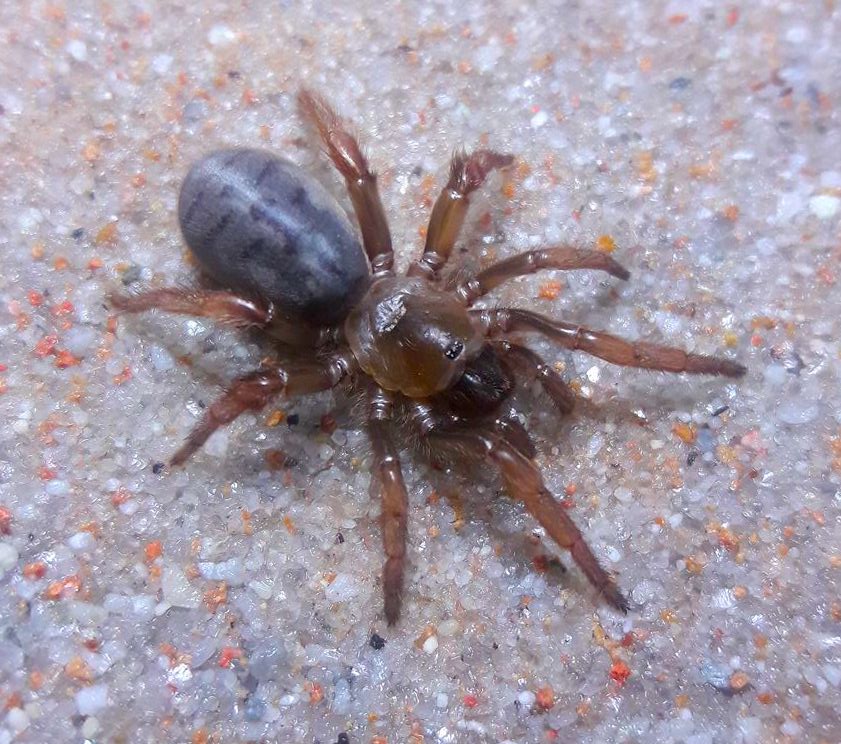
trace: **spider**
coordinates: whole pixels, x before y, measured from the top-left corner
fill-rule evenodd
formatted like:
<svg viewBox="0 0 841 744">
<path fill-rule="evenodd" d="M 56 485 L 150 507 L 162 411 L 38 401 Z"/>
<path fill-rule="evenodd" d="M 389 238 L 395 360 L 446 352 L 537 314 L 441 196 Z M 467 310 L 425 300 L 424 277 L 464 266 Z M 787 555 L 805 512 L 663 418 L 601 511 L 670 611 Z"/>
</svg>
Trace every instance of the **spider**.
<svg viewBox="0 0 841 744">
<path fill-rule="evenodd" d="M 235 380 L 209 408 L 170 461 L 172 466 L 182 465 L 219 429 L 247 411 L 257 412 L 279 396 L 294 397 L 347 385 L 363 395 L 374 482 L 382 500 L 381 527 L 386 559 L 382 576 L 385 619 L 393 626 L 400 614 L 406 559 L 408 497 L 394 435 L 396 425 L 410 426 L 420 442 L 488 462 L 498 473 L 511 497 L 520 500 L 558 545 L 569 551 L 575 563 L 609 604 L 625 613 L 630 606 L 611 575 L 601 566 L 577 526 L 547 488 L 534 460 L 535 449 L 525 428 L 499 412 L 520 373 L 538 381 L 561 415 L 571 412 L 576 396 L 560 375 L 535 352 L 509 338 L 512 333 L 537 333 L 568 349 L 586 352 L 615 364 L 657 370 L 740 377 L 747 369 L 730 360 L 645 342 L 634 342 L 518 308 L 472 309 L 473 303 L 507 280 L 542 270 L 592 269 L 626 281 L 631 274 L 606 253 L 563 245 L 533 250 L 502 260 L 469 277 L 445 282 L 440 278 L 465 220 L 471 195 L 494 170 L 509 167 L 514 157 L 487 149 L 453 155 L 448 181 L 433 206 L 423 253 L 402 276 L 395 273 L 392 240 L 374 175 L 350 127 L 322 97 L 303 88 L 297 98 L 302 115 L 314 126 L 331 161 L 345 180 L 361 233 L 361 243 L 342 209 L 319 182 L 291 162 L 261 150 L 236 149 L 213 152 L 192 166 L 181 187 L 178 209 L 181 232 L 200 266 L 220 289 L 161 288 L 111 298 L 119 312 L 158 310 L 208 318 L 221 323 L 261 329 L 274 340 L 281 359 L 264 361 L 258 369 Z"/>
</svg>

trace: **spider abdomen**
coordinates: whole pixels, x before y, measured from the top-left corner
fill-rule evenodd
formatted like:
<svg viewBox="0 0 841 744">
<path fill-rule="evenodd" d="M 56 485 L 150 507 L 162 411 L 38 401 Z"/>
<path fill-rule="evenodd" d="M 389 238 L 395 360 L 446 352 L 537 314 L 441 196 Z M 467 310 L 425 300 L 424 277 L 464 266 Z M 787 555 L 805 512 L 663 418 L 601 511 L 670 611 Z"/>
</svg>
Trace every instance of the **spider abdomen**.
<svg viewBox="0 0 841 744">
<path fill-rule="evenodd" d="M 316 180 L 292 163 L 267 152 L 251 149 L 235 149 L 213 152 L 193 165 L 184 182 L 179 197 L 179 221 L 185 240 L 207 274 L 228 289 L 270 300 L 283 315 L 322 326 L 340 322 L 364 293 L 369 283 L 368 265 L 356 234 L 339 205 Z"/>
</svg>

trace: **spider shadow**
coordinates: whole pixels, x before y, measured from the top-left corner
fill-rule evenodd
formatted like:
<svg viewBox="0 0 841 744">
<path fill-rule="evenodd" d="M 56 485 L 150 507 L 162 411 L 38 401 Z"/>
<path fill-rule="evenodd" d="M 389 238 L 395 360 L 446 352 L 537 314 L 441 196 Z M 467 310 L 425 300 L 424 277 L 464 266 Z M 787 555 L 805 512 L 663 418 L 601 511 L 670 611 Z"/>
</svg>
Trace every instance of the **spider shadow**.
<svg viewBox="0 0 841 744">
<path fill-rule="evenodd" d="M 464 523 L 474 520 L 483 523 L 487 535 L 495 550 L 509 583 L 518 583 L 529 573 L 537 573 L 543 577 L 550 591 L 566 589 L 583 598 L 593 596 L 593 603 L 602 603 L 580 570 L 571 571 L 566 567 L 569 560 L 536 523 L 532 525 L 524 524 L 522 531 L 510 531 L 499 527 L 499 523 L 533 519 L 524 508 L 508 495 L 497 477 L 489 477 L 487 469 L 479 460 L 461 461 L 458 467 L 443 471 L 427 459 L 424 478 L 449 506 L 453 513 L 454 534 L 464 539 Z M 478 488 L 483 485 L 483 494 Z"/>
</svg>

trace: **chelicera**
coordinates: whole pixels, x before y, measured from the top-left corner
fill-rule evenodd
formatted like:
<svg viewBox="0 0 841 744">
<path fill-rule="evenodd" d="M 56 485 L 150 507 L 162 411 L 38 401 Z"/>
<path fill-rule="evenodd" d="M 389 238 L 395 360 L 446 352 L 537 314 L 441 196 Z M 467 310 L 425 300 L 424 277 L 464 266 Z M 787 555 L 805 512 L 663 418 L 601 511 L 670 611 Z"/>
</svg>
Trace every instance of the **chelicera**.
<svg viewBox="0 0 841 744">
<path fill-rule="evenodd" d="M 218 285 L 218 289 L 163 288 L 113 298 L 114 307 L 126 313 L 155 309 L 201 317 L 237 326 L 261 328 L 274 342 L 277 358 L 235 381 L 209 408 L 171 460 L 173 467 L 185 463 L 215 431 L 247 411 L 259 411 L 279 396 L 293 397 L 346 385 L 364 394 L 373 473 L 382 501 L 382 532 L 386 559 L 382 578 L 386 620 L 392 625 L 399 617 L 406 559 L 408 499 L 395 438 L 398 427 L 411 427 L 418 441 L 488 462 L 499 474 L 510 496 L 521 501 L 558 545 L 570 552 L 574 561 L 609 604 L 625 612 L 629 605 L 609 573 L 601 566 L 576 525 L 547 488 L 534 459 L 535 449 L 525 428 L 500 412 L 519 372 L 539 381 L 561 415 L 571 411 L 576 396 L 557 372 L 530 349 L 510 339 L 510 334 L 537 333 L 568 349 L 583 351 L 615 364 L 658 370 L 739 377 L 746 369 L 734 361 L 644 342 L 629 342 L 609 334 L 516 308 L 472 309 L 473 303 L 507 280 L 541 270 L 592 269 L 627 281 L 630 273 L 607 254 L 564 245 L 533 250 L 498 262 L 470 277 L 446 281 L 441 277 L 466 217 L 470 196 L 493 170 L 510 166 L 513 157 L 485 149 L 453 156 L 448 182 L 434 203 L 423 252 L 404 276 L 394 273 L 391 236 L 374 175 L 351 129 L 320 96 L 305 90 L 298 95 L 299 108 L 317 130 L 330 158 L 345 180 L 361 233 L 362 245 L 341 208 L 318 182 L 291 162 L 264 151 L 245 149 L 215 151 L 193 166 L 182 185 L 178 210 L 182 234 L 204 272 Z"/>
</svg>

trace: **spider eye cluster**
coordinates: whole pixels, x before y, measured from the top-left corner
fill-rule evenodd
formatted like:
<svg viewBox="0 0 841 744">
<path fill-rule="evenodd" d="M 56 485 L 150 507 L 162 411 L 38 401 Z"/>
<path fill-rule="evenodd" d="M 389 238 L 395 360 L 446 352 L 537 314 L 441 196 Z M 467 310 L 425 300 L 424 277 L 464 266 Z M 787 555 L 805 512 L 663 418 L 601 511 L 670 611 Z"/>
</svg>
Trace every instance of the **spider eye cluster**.
<svg viewBox="0 0 841 744">
<path fill-rule="evenodd" d="M 464 348 L 464 344 L 460 341 L 457 340 L 450 343 L 445 350 L 445 355 L 448 359 L 453 360 L 457 358 L 460 355 Z"/>
</svg>

